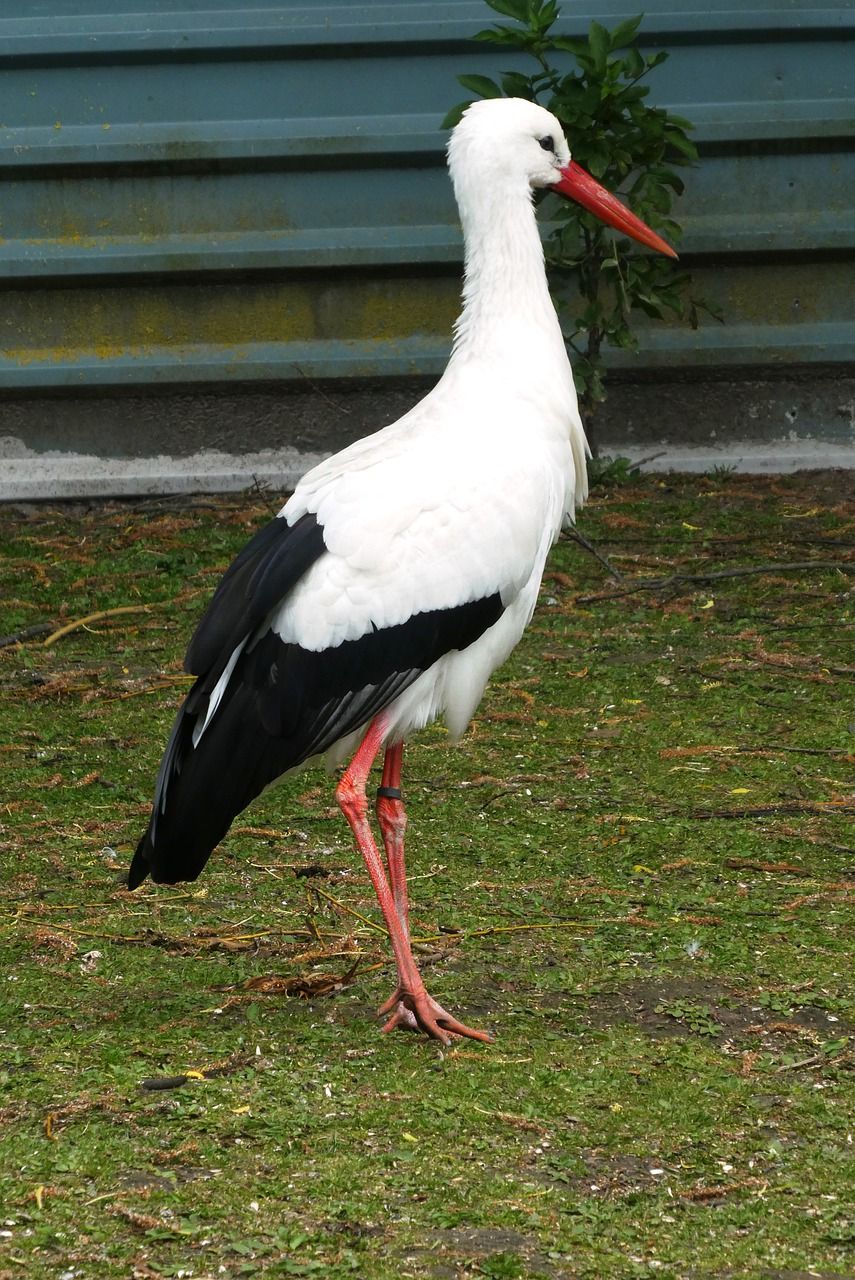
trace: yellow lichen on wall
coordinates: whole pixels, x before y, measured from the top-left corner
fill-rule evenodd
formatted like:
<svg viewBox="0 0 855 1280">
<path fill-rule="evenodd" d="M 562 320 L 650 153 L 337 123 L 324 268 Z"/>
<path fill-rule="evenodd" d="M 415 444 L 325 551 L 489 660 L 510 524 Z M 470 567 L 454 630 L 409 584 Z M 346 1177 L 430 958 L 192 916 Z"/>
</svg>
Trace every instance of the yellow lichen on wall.
<svg viewBox="0 0 855 1280">
<path fill-rule="evenodd" d="M 105 361 L 134 356 L 138 358 L 194 347 L 236 350 L 258 344 L 336 340 L 387 343 L 417 335 L 448 336 L 459 305 L 457 280 L 443 278 L 378 280 L 356 277 L 336 284 L 277 281 L 192 285 L 134 286 L 123 283 L 104 287 L 11 292 L 0 325 L 0 349 L 8 360 L 20 365 L 36 362 L 56 364 L 77 363 L 84 355 Z"/>
</svg>

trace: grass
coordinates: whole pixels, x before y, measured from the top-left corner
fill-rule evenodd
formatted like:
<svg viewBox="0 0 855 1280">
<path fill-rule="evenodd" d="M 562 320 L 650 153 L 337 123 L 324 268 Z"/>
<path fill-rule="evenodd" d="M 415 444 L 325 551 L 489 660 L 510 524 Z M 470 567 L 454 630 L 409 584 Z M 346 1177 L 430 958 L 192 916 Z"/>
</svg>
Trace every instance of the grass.
<svg viewBox="0 0 855 1280">
<path fill-rule="evenodd" d="M 4 632 L 66 624 L 89 614 L 131 606 L 45 644 L 43 634 L 0 649 L 3 792 L 0 801 L 0 1278 L 191 1276 L 548 1277 L 853 1276 L 853 828 L 855 510 L 849 477 L 823 475 L 772 480 L 732 477 L 633 480 L 595 493 L 579 528 L 620 577 L 571 539 L 556 546 L 530 632 L 489 690 L 469 736 L 452 750 L 435 727 L 406 753 L 414 928 L 429 989 L 451 1010 L 496 1032 L 494 1045 L 461 1044 L 449 1051 L 412 1036 L 380 1036 L 372 1013 L 390 991 L 393 973 L 369 886 L 323 774 L 295 776 L 244 813 L 198 883 L 126 892 L 119 882 L 146 814 L 156 767 L 184 682 L 179 662 L 195 618 L 229 558 L 276 504 L 257 495 L 225 501 L 2 510 Z M 685 581 L 620 595 L 639 580 L 808 561 L 842 566 Z"/>
</svg>

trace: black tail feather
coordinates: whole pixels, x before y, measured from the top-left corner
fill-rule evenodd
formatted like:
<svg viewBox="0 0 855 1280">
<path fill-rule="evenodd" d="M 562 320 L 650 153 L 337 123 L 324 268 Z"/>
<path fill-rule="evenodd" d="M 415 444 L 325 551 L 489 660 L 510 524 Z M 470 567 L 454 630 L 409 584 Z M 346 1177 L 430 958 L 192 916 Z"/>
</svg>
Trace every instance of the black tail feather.
<svg viewBox="0 0 855 1280">
<path fill-rule="evenodd" d="M 149 874 L 155 882 L 172 884 L 198 878 L 212 852 L 237 816 L 281 770 L 272 758 L 271 742 L 247 713 L 244 698 L 227 697 L 195 748 L 191 737 L 198 717 L 187 709 L 193 706 L 192 693 L 178 715 L 161 767 L 149 826 L 138 846 L 129 873 L 129 888 L 134 888 Z M 205 706 L 199 713 L 204 720 Z"/>
<path fill-rule="evenodd" d="M 127 883 L 128 889 L 135 890 L 149 875 L 149 863 L 146 853 L 146 847 L 148 843 L 149 835 L 148 830 L 138 843 L 128 874 Z"/>
</svg>

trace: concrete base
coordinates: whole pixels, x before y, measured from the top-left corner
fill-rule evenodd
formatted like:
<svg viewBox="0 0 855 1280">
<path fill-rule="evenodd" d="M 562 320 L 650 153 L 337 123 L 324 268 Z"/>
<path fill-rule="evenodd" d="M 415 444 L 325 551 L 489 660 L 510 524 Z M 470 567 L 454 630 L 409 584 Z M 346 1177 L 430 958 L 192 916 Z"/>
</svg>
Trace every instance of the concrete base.
<svg viewBox="0 0 855 1280">
<path fill-rule="evenodd" d="M 286 449 L 237 455 L 206 451 L 180 458 L 163 454 L 148 459 L 126 460 L 106 459 L 91 455 L 69 455 L 62 453 L 28 454 L 12 459 L 0 457 L 0 501 L 20 501 L 147 496 L 243 491 L 255 487 L 282 494 L 289 492 L 304 473 L 327 455 Z M 852 469 L 855 465 L 855 450 L 825 443 L 795 440 L 770 447 L 743 442 L 725 449 L 664 445 L 651 455 L 642 456 L 636 444 L 607 442 L 603 455 L 628 458 L 647 472 L 675 472 L 708 473 L 718 468 L 740 473 L 777 474 L 820 469 Z"/>
<path fill-rule="evenodd" d="M 637 446 L 626 443 L 610 443 L 602 450 L 603 456 L 626 457 L 647 472 L 711 473 L 718 469 L 745 474 L 785 474 L 804 470 L 855 469 L 855 447 L 841 447 L 828 442 L 797 439 L 759 446 L 749 442 L 734 442 L 725 448 L 717 449 L 701 446 L 663 446 L 661 452 L 645 455 L 640 454 Z"/>
<path fill-rule="evenodd" d="M 257 484 L 283 492 L 323 456 L 396 419 L 425 393 L 424 382 L 285 386 L 163 394 L 20 398 L 0 402 L 0 501 L 236 491 Z M 640 381 L 612 376 L 608 399 L 595 420 L 600 454 L 646 460 L 645 470 L 707 471 L 719 467 L 758 473 L 855 466 L 855 371 L 838 367 L 831 370 L 790 371 L 778 376 L 661 379 Z"/>
</svg>

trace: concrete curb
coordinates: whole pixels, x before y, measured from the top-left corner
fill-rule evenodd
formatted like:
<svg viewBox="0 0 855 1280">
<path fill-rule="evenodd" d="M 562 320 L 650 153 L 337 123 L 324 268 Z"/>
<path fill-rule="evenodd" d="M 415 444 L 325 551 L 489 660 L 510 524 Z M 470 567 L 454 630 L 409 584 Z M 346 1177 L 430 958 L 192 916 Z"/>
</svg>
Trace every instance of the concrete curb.
<svg viewBox="0 0 855 1280">
<path fill-rule="evenodd" d="M 0 501 L 56 500 L 236 492 L 259 486 L 275 493 L 290 491 L 303 474 L 327 455 L 323 452 L 279 448 L 238 455 L 210 449 L 182 457 L 163 454 L 149 458 L 118 459 L 53 451 L 46 453 L 28 452 L 3 460 L 0 469 Z M 644 472 L 711 472 L 718 468 L 742 474 L 775 474 L 806 470 L 855 468 L 855 449 L 822 441 L 800 440 L 761 444 L 732 440 L 726 447 L 651 445 L 641 452 L 637 443 L 605 442 L 600 451 L 605 456 L 626 457 L 641 464 Z"/>
</svg>

